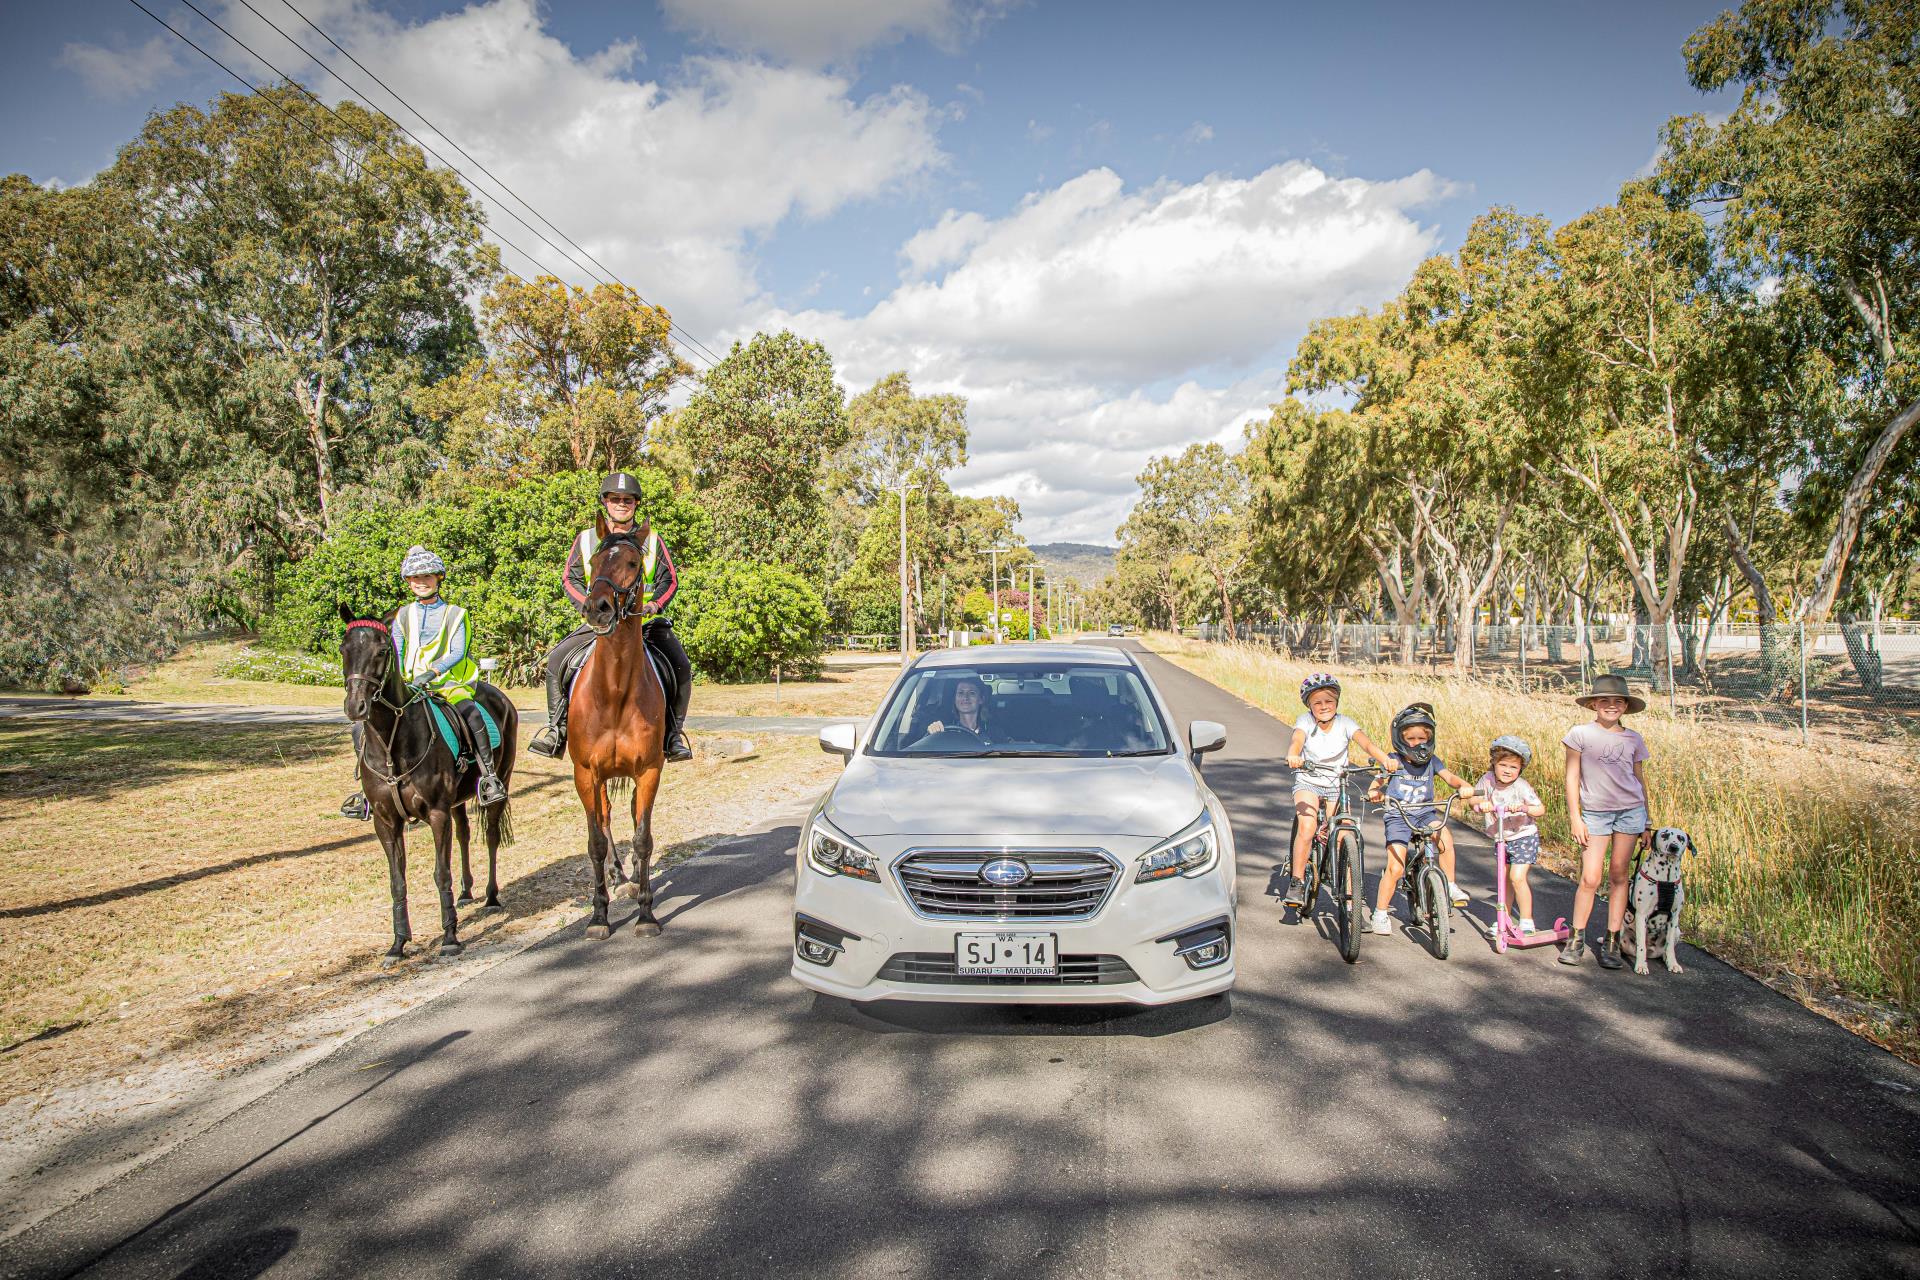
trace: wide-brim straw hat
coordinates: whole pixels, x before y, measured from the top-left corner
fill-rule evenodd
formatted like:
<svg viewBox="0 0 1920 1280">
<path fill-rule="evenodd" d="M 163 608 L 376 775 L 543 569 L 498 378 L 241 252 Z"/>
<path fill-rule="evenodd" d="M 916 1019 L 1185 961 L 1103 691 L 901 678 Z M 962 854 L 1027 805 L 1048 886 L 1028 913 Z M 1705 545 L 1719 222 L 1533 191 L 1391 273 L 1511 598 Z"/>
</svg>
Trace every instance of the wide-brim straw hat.
<svg viewBox="0 0 1920 1280">
<path fill-rule="evenodd" d="M 1594 677 L 1587 693 L 1574 699 L 1578 705 L 1590 709 L 1596 699 L 1603 697 L 1618 697 L 1626 700 L 1628 713 L 1637 713 L 1645 710 L 1647 704 L 1644 699 L 1632 694 L 1625 677 L 1613 674 L 1602 674 Z"/>
</svg>

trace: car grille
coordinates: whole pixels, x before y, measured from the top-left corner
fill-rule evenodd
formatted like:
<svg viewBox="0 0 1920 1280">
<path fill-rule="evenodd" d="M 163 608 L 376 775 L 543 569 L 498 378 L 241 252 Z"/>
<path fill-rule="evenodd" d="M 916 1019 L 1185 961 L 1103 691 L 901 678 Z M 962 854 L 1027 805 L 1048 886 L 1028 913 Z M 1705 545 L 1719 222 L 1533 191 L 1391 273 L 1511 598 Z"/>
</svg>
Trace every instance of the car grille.
<svg viewBox="0 0 1920 1280">
<path fill-rule="evenodd" d="M 918 851 L 901 860 L 896 869 L 897 880 L 913 907 L 922 916 L 940 919 L 1017 919 L 1082 920 L 1094 916 L 1110 892 L 1119 870 L 1107 857 L 1092 851 Z M 991 885 L 980 874 L 985 864 L 1004 858 L 1014 858 L 1028 865 L 1032 878 L 1012 888 Z"/>
<path fill-rule="evenodd" d="M 892 955 L 876 976 L 881 980 L 902 983 L 956 985 L 1013 986 L 1110 985 L 1137 981 L 1137 975 L 1122 957 L 1107 955 L 1060 955 L 1058 976 L 1025 976 L 957 975 L 954 954 L 941 952 L 905 952 Z"/>
</svg>

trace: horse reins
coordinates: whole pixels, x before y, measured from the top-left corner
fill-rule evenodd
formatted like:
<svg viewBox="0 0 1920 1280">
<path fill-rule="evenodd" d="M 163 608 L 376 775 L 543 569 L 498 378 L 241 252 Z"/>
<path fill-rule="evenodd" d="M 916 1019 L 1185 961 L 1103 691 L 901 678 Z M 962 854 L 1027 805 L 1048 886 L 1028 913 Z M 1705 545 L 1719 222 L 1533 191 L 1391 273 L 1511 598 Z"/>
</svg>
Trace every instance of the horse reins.
<svg viewBox="0 0 1920 1280">
<path fill-rule="evenodd" d="M 624 588 L 617 586 L 607 573 L 598 573 L 588 583 L 589 595 L 602 581 L 607 584 L 615 600 L 615 611 L 613 619 L 604 629 L 589 623 L 590 629 L 600 636 L 608 635 L 632 614 L 634 602 L 642 587 L 641 577 L 637 572 L 635 580 Z M 603 553 L 609 547 L 622 543 L 635 548 L 636 554 L 640 552 L 639 542 L 633 534 L 622 533 L 611 535 L 601 543 L 600 549 Z"/>
<path fill-rule="evenodd" d="M 375 737 L 380 740 L 390 765 L 394 762 L 393 745 L 406 710 L 426 695 L 417 692 L 400 704 L 394 704 L 384 693 L 385 675 L 378 679 L 365 673 L 351 672 L 345 675 L 346 681 L 362 680 L 375 685 L 371 700 L 395 712 L 392 731 L 383 737 L 375 733 Z M 411 766 L 388 776 L 373 768 L 362 753 L 361 766 L 378 780 L 396 789 L 403 779 L 419 769 L 432 754 L 434 741 L 430 734 L 426 750 Z M 377 630 L 391 641 L 391 630 L 386 624 L 374 619 L 359 619 L 346 624 L 349 631 L 361 627 Z M 395 662 L 389 643 L 385 648 L 388 663 Z"/>
</svg>

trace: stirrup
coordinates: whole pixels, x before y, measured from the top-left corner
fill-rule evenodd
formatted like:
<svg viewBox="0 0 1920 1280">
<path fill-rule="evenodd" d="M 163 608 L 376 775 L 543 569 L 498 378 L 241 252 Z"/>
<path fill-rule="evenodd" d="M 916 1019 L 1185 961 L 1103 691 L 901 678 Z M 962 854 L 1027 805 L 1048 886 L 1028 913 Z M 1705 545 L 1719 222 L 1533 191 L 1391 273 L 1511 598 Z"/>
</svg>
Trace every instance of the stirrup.
<svg viewBox="0 0 1920 1280">
<path fill-rule="evenodd" d="M 692 759 L 694 753 L 684 731 L 676 729 L 669 737 L 666 747 L 665 755 L 668 762 L 680 762 Z"/>
<path fill-rule="evenodd" d="M 507 789 L 496 774 L 486 773 L 479 778 L 476 788 L 476 802 L 482 806 L 489 806 L 507 799 L 508 794 Z"/>
<path fill-rule="evenodd" d="M 564 731 L 550 725 L 538 732 L 528 743 L 528 751 L 550 758 L 558 758 L 564 754 L 566 738 Z"/>
<path fill-rule="evenodd" d="M 372 815 L 369 803 L 363 793 L 356 792 L 345 800 L 340 807 L 340 815 L 353 820 L 366 821 L 371 820 Z"/>
</svg>

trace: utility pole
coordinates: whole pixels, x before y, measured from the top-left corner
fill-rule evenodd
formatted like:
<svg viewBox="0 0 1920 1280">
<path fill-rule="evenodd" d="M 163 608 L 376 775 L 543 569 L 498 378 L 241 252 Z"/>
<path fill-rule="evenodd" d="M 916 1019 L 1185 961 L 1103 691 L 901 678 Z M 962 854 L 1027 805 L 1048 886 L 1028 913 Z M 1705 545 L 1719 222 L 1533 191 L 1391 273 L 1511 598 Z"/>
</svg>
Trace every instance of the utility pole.
<svg viewBox="0 0 1920 1280">
<path fill-rule="evenodd" d="M 908 492 L 922 486 L 903 482 L 899 488 L 900 499 L 899 554 L 900 593 L 900 636 L 901 662 L 904 667 L 911 662 L 914 635 L 909 604 L 909 596 L 906 527 L 906 502 Z"/>
<path fill-rule="evenodd" d="M 995 644 L 1000 642 L 1000 613 L 998 603 L 998 594 L 999 580 L 997 574 L 997 554 L 1010 551 L 1009 547 L 995 546 L 984 549 L 980 553 L 990 554 L 990 571 L 991 607 L 992 612 L 991 623 Z"/>
<path fill-rule="evenodd" d="M 1034 579 L 1036 563 L 1030 562 L 1028 568 L 1028 590 L 1027 594 L 1029 622 L 1029 643 L 1037 639 L 1037 631 L 1036 612 L 1034 595 L 1035 585 Z"/>
</svg>

